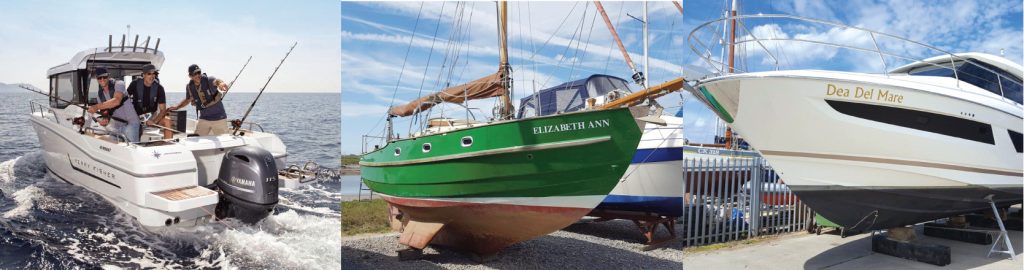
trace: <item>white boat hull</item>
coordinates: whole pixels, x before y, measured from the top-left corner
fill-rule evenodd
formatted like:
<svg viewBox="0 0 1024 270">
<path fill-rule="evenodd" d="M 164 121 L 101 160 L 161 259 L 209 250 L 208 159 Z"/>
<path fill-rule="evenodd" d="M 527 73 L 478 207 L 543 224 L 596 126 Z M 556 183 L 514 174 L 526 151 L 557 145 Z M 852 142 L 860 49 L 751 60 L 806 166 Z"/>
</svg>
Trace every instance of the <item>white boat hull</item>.
<svg viewBox="0 0 1024 270">
<path fill-rule="evenodd" d="M 641 140 L 633 160 L 626 173 L 617 185 L 597 208 L 600 209 L 639 212 L 648 212 L 666 216 L 681 216 L 683 207 L 683 174 L 681 169 L 683 164 L 682 147 L 686 144 L 682 129 L 683 119 L 678 117 L 666 116 L 660 116 L 666 122 L 665 126 L 650 123 L 646 124 Z"/>
<path fill-rule="evenodd" d="M 80 109 L 72 106 L 62 110 L 56 109 L 45 112 L 35 111 L 30 118 L 44 152 L 44 157 L 49 173 L 56 178 L 96 193 L 124 212 L 132 216 L 145 227 L 188 226 L 204 222 L 213 217 L 214 209 L 218 201 L 218 193 L 204 187 L 215 181 L 224 153 L 231 148 L 246 145 L 261 146 L 256 138 L 227 136 L 179 138 L 178 142 L 155 146 L 130 145 L 111 141 L 108 137 L 81 134 L 67 121 L 59 121 L 80 115 Z M 274 151 L 280 164 L 285 156 L 281 148 Z"/>
</svg>

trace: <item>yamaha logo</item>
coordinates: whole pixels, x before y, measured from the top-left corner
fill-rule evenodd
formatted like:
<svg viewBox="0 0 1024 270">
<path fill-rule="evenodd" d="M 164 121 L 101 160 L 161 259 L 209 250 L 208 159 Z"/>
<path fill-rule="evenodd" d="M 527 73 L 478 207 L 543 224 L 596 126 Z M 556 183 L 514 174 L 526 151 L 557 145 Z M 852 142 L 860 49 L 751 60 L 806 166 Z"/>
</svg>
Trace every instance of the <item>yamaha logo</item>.
<svg viewBox="0 0 1024 270">
<path fill-rule="evenodd" d="M 246 186 L 250 186 L 250 187 L 254 186 L 254 181 L 252 180 L 243 179 L 236 177 L 233 176 L 230 178 L 232 183 L 239 185 Z"/>
</svg>

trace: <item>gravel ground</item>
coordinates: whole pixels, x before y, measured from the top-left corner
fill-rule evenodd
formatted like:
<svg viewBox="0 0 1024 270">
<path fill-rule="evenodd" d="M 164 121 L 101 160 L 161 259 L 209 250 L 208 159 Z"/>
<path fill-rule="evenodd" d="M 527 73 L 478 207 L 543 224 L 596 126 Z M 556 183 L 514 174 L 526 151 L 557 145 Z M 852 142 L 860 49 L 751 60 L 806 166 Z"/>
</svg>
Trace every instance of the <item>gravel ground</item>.
<svg viewBox="0 0 1024 270">
<path fill-rule="evenodd" d="M 418 260 L 402 261 L 398 260 L 396 251 L 406 247 L 398 243 L 398 233 L 392 233 L 376 235 L 366 235 L 342 238 L 342 269 L 479 269 L 588 269 L 682 269 L 683 253 L 683 244 L 677 240 L 670 242 L 655 250 L 642 252 L 644 237 L 631 221 L 618 220 L 596 223 L 586 219 L 564 229 L 545 236 L 512 245 L 499 253 L 497 259 L 481 264 L 474 261 L 467 255 L 447 249 L 431 246 L 424 250 L 423 258 Z M 660 239 L 670 235 L 663 227 L 659 227 L 656 237 Z M 677 235 L 682 233 L 681 226 L 676 225 Z"/>
</svg>

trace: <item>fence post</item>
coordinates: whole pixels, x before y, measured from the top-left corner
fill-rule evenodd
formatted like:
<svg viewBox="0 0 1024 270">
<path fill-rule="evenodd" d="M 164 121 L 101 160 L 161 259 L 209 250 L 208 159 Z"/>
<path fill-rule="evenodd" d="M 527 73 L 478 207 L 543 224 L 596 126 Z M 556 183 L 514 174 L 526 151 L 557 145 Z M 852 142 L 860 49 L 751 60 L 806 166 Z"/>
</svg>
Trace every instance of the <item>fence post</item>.
<svg viewBox="0 0 1024 270">
<path fill-rule="evenodd" d="M 750 160 L 751 180 L 751 222 L 751 229 L 748 237 L 755 237 L 760 234 L 762 217 L 761 212 L 761 201 L 762 177 L 760 173 L 760 164 L 761 162 L 760 157 L 756 157 Z"/>
</svg>

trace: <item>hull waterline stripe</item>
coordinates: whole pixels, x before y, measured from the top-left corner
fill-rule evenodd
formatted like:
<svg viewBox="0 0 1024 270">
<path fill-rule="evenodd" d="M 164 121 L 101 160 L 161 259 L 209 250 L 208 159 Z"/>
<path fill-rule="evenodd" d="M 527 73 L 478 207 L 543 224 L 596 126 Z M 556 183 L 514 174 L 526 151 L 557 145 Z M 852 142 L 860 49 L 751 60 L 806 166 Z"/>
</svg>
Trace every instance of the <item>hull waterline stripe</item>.
<svg viewBox="0 0 1024 270">
<path fill-rule="evenodd" d="M 732 123 L 734 121 L 732 117 L 717 100 L 712 94 L 710 94 L 704 86 L 699 86 L 699 90 L 701 93 L 708 101 L 718 113 L 721 118 L 728 123 Z"/>
<path fill-rule="evenodd" d="M 669 161 L 679 161 L 683 159 L 683 147 L 666 147 L 668 148 L 637 149 L 636 153 L 633 158 L 631 164 L 637 164 L 658 162 Z"/>
<path fill-rule="evenodd" d="M 73 169 L 86 175 L 94 178 L 105 183 L 106 183 L 119 189 L 121 189 L 121 187 L 120 186 L 108 181 L 101 178 L 91 173 L 85 171 L 75 166 L 71 160 L 70 154 L 67 154 L 68 158 L 69 164 Z"/>
<path fill-rule="evenodd" d="M 783 151 L 761 150 L 760 152 L 765 155 L 771 155 L 797 157 L 815 158 L 841 160 L 852 161 L 877 163 L 903 165 L 934 168 L 954 170 L 981 173 L 1010 176 L 1024 177 L 1024 172 L 1018 172 L 998 170 L 980 168 L 929 162 L 915 161 L 892 159 L 842 155 L 811 153 Z"/>
<path fill-rule="evenodd" d="M 406 165 L 444 161 L 482 156 L 502 154 L 529 151 L 535 151 L 578 146 L 592 144 L 611 140 L 610 136 L 600 136 L 602 137 L 575 140 L 551 143 L 508 147 L 481 151 L 436 157 L 402 161 L 378 162 L 367 162 L 361 161 L 359 165 L 373 167 L 401 166 Z"/>
<path fill-rule="evenodd" d="M 157 173 L 153 174 L 140 174 L 132 172 L 115 165 L 106 162 L 93 156 L 87 151 L 76 144 L 76 143 L 65 137 L 60 133 L 52 128 L 44 124 L 40 123 L 34 123 L 37 125 L 41 126 L 50 130 L 54 134 L 63 139 L 73 146 L 78 149 L 87 156 L 91 159 L 113 168 L 130 175 L 140 178 L 146 178 L 162 176 L 183 173 L 195 172 L 198 170 L 195 168 L 181 170 Z M 34 118 L 33 118 L 30 119 L 34 122 L 40 122 Z"/>
</svg>

